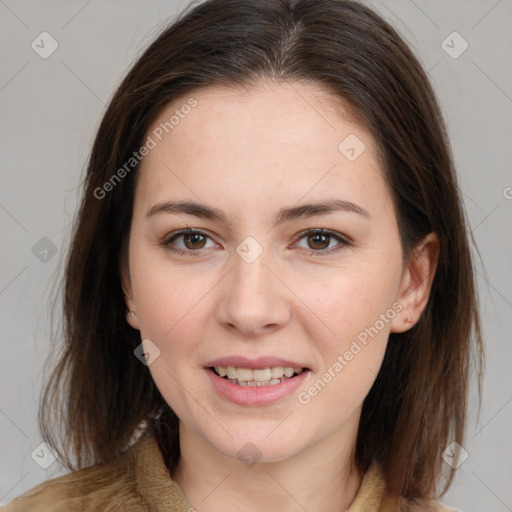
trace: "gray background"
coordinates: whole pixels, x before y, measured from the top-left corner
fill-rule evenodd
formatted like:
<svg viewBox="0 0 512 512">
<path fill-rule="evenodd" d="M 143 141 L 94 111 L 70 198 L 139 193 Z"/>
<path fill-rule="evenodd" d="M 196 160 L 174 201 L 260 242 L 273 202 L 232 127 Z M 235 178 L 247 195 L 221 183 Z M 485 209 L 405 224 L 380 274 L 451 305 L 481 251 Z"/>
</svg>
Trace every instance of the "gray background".
<svg viewBox="0 0 512 512">
<path fill-rule="evenodd" d="M 169 19 L 186 5 L 186 1 L 27 1 L 0 0 L 1 66 L 0 70 L 1 150 L 0 222 L 2 237 L 0 276 L 0 308 L 2 319 L 2 335 L 0 424 L 1 438 L 0 505 L 40 482 L 60 474 L 57 462 L 44 470 L 31 457 L 32 452 L 44 459 L 36 415 L 45 358 L 49 347 L 49 300 L 54 280 L 60 271 L 77 198 L 78 186 L 94 135 L 106 103 L 134 59 Z M 512 310 L 511 248 L 512 176 L 510 171 L 512 103 L 512 0 L 437 1 L 403 0 L 375 2 L 371 4 L 402 33 L 429 72 L 446 117 L 471 227 L 484 263 L 477 261 L 480 298 L 487 350 L 487 367 L 481 416 L 472 415 L 465 447 L 470 457 L 458 469 L 455 483 L 442 501 L 467 512 L 512 511 L 512 444 L 510 437 L 512 418 L 512 345 L 510 341 Z M 59 43 L 56 51 L 44 60 L 30 45 L 45 30 Z M 455 37 L 441 43 L 456 30 L 470 46 L 457 59 L 447 54 L 461 51 L 463 42 Z M 472 410 L 476 410 L 476 393 L 472 393 Z"/>
</svg>

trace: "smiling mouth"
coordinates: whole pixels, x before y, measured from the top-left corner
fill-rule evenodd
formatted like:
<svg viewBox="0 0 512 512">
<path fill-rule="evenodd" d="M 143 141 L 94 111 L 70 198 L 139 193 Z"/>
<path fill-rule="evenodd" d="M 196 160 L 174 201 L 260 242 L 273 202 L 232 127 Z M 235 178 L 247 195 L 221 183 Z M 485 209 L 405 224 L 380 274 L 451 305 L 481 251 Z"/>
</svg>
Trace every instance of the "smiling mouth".
<svg viewBox="0 0 512 512">
<path fill-rule="evenodd" d="M 277 385 L 289 379 L 296 377 L 304 371 L 309 371 L 309 368 L 276 367 L 272 367 L 257 369 L 253 369 L 230 366 L 225 367 L 221 366 L 209 367 L 209 369 L 220 377 L 229 382 L 241 386 L 245 386 L 256 387 Z"/>
</svg>

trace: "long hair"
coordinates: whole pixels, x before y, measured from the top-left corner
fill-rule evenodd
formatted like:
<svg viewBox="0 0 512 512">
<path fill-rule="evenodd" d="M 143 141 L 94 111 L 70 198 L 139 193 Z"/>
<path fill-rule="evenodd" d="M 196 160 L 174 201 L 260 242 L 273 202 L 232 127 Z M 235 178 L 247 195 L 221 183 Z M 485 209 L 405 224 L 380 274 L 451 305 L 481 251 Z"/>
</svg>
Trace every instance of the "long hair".
<svg viewBox="0 0 512 512">
<path fill-rule="evenodd" d="M 43 392 L 39 414 L 42 434 L 70 470 L 110 461 L 129 446 L 138 427 L 145 422 L 157 438 L 171 473 L 179 458 L 178 418 L 162 398 L 148 371 L 132 353 L 140 342 L 140 333 L 127 325 L 120 272 L 129 234 L 138 164 L 128 172 L 118 173 L 144 142 L 149 127 L 165 106 L 215 84 L 248 87 L 263 79 L 278 81 L 302 81 L 323 87 L 349 107 L 371 133 L 377 145 L 381 165 L 394 202 L 404 255 L 409 255 L 415 244 L 433 230 L 440 239 L 440 256 L 428 303 L 418 323 L 406 333 L 391 334 L 381 370 L 363 405 L 355 453 L 357 466 L 365 472 L 374 460 L 381 466 L 389 493 L 404 500 L 406 510 L 414 510 L 416 504 L 436 496 L 443 469 L 441 453 L 452 440 L 463 445 L 469 379 L 473 353 L 480 373 L 483 353 L 469 235 L 446 128 L 433 90 L 420 63 L 400 36 L 387 22 L 363 4 L 350 0 L 208 0 L 191 6 L 159 35 L 135 63 L 111 99 L 97 133 L 89 159 L 81 202 L 76 216 L 63 281 L 63 346 L 58 362 Z M 444 492 L 453 479 L 453 470 L 447 473 Z M 114 174 L 123 178 L 112 183 Z"/>
</svg>

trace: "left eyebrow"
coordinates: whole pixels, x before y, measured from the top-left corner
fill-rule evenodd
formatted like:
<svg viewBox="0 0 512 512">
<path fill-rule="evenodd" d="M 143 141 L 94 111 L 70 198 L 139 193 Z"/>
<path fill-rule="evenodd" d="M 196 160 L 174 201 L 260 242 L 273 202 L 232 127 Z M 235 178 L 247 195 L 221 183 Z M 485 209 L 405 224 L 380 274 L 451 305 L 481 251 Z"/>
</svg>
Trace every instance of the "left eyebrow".
<svg viewBox="0 0 512 512">
<path fill-rule="evenodd" d="M 274 221 L 274 227 L 287 222 L 300 218 L 324 215 L 340 211 L 348 213 L 354 213 L 371 220 L 369 212 L 360 206 L 349 201 L 338 199 L 331 200 L 317 203 L 309 203 L 292 207 L 283 208 L 278 211 Z M 227 216 L 222 210 L 191 201 L 165 201 L 167 202 L 157 203 L 147 211 L 146 216 L 147 218 L 163 214 L 178 214 L 182 213 L 227 224 Z"/>
<path fill-rule="evenodd" d="M 369 212 L 360 206 L 352 202 L 339 199 L 334 199 L 325 202 L 315 203 L 310 203 L 288 208 L 284 208 L 279 210 L 274 223 L 274 227 L 280 224 L 302 217 L 307 217 L 324 215 L 340 211 L 348 213 L 354 213 L 369 219 L 371 219 Z"/>
</svg>

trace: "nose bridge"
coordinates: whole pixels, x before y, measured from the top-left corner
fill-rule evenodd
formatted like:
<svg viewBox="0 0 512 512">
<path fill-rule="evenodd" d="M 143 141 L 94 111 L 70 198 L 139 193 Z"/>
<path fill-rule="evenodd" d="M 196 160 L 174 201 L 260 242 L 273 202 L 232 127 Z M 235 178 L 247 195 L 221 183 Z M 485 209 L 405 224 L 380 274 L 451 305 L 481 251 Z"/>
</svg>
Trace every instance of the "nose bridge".
<svg viewBox="0 0 512 512">
<path fill-rule="evenodd" d="M 219 302 L 218 317 L 220 322 L 226 326 L 237 329 L 247 335 L 253 335 L 283 325 L 289 321 L 290 314 L 289 299 L 283 286 L 269 268 L 274 266 L 271 257 L 271 251 L 262 247 L 258 249 L 252 240 L 246 240 L 237 247 L 237 253 L 233 255 L 233 268 L 223 289 L 222 297 Z"/>
<path fill-rule="evenodd" d="M 262 296 L 270 292 L 269 287 L 272 287 L 271 279 L 272 275 L 268 268 L 269 261 L 268 254 L 258 256 L 254 261 L 247 261 L 238 254 L 234 257 L 233 280 L 232 285 L 236 287 L 236 292 L 253 297 Z"/>
</svg>

